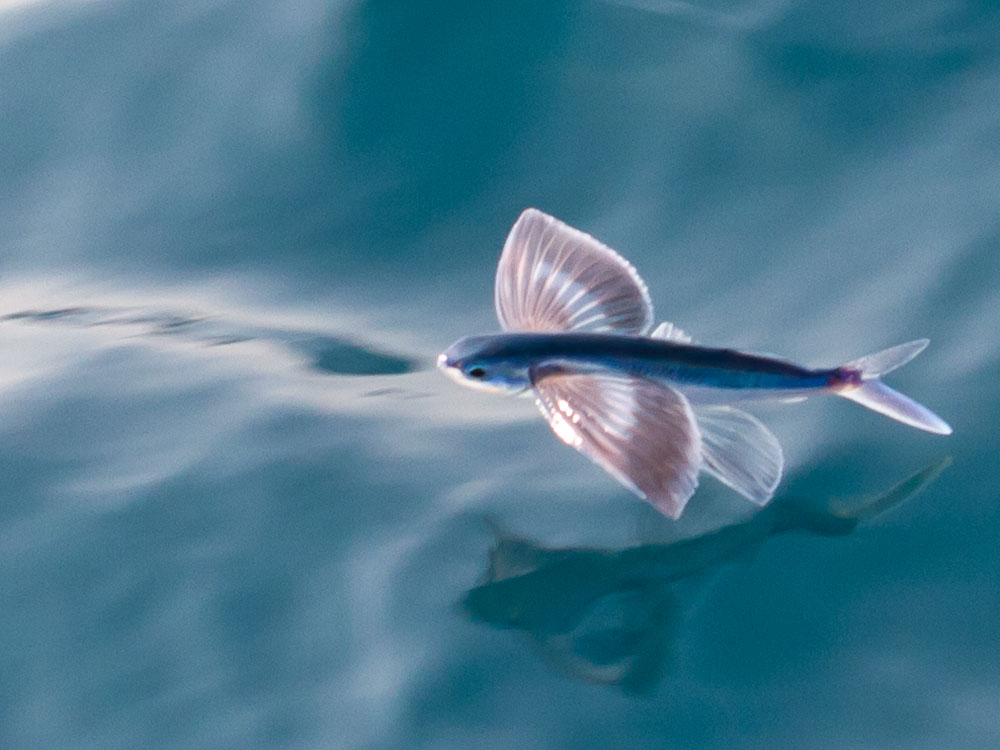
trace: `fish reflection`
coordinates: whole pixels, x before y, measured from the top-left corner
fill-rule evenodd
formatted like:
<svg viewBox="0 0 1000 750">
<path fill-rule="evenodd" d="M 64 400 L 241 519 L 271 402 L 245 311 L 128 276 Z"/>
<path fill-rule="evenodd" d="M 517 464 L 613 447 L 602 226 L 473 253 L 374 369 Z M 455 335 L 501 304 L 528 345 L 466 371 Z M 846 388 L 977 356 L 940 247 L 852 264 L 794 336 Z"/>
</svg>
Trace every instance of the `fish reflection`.
<svg viewBox="0 0 1000 750">
<path fill-rule="evenodd" d="M 792 531 L 802 531 L 826 537 L 847 536 L 861 523 L 905 502 L 933 482 L 951 462 L 950 456 L 920 471 L 881 493 L 856 499 L 812 500 L 785 494 L 746 521 L 674 543 L 644 545 L 619 549 L 582 548 L 545 548 L 525 538 L 514 537 L 496 529 L 497 541 L 491 550 L 483 582 L 467 592 L 461 604 L 470 618 L 497 628 L 521 630 L 539 645 L 544 655 L 558 671 L 584 682 L 617 685 L 630 695 L 648 693 L 669 670 L 670 644 L 688 607 L 681 606 L 689 585 L 700 574 L 707 573 L 753 549 L 769 537 Z"/>
</svg>

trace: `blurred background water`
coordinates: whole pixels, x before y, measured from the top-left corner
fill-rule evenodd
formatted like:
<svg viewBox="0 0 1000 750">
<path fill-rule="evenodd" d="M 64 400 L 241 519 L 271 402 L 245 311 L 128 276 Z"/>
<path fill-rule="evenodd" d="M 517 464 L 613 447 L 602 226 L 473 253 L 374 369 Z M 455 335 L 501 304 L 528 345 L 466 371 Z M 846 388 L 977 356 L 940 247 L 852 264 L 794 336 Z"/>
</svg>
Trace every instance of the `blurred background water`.
<svg viewBox="0 0 1000 750">
<path fill-rule="evenodd" d="M 654 747 L 983 748 L 1000 746 L 1000 522 L 996 438 L 1000 307 L 1000 8 L 995 2 L 821 2 L 809 0 L 433 3 L 338 0 L 1 0 L 0 25 L 0 746 L 7 748 Z M 531 404 L 462 391 L 428 367 L 454 337 L 496 329 L 490 296 L 495 261 L 509 225 L 532 204 L 618 247 L 648 280 L 660 319 L 673 320 L 704 342 L 780 353 L 809 364 L 830 365 L 922 335 L 933 347 L 891 382 L 951 421 L 955 436 L 941 440 L 832 399 L 759 411 L 787 448 L 788 474 L 773 507 L 760 512 L 707 479 L 679 523 L 662 519 L 553 437 Z"/>
</svg>

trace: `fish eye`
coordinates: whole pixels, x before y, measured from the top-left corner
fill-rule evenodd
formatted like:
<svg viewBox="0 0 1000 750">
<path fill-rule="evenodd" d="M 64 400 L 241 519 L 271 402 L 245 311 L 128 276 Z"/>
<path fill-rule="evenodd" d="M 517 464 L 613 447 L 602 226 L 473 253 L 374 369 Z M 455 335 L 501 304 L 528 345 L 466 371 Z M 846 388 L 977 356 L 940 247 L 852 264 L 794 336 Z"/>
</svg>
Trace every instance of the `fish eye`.
<svg viewBox="0 0 1000 750">
<path fill-rule="evenodd" d="M 467 373 L 470 377 L 479 378 L 484 377 L 486 373 L 483 367 L 473 367 L 468 370 Z"/>
</svg>

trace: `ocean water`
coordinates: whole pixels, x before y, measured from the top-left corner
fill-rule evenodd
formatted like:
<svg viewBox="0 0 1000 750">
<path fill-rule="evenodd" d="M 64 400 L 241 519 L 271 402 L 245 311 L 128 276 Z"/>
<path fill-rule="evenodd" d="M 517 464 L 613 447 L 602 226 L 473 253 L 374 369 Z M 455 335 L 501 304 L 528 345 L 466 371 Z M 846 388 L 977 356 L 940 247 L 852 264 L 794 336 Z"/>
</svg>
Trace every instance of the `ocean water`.
<svg viewBox="0 0 1000 750">
<path fill-rule="evenodd" d="M 1000 467 L 995 436 L 1000 392 L 1000 6 L 993 2 L 821 2 L 816 0 L 432 3 L 338 0 L 0 0 L 0 748 L 56 748 L 991 748 L 1000 746 Z M 433 370 L 434 356 L 459 335 L 493 331 L 492 278 L 502 240 L 521 209 L 532 204 L 599 237 L 631 259 L 648 282 L 658 313 L 706 343 L 781 353 L 803 363 L 830 366 L 905 340 L 928 336 L 932 347 L 890 381 L 954 425 L 951 438 L 921 434 L 837 398 L 756 410 L 786 446 L 787 474 L 773 505 L 759 511 L 707 478 L 678 523 L 661 517 L 553 437 L 528 400 L 507 400 L 460 389 Z"/>
</svg>

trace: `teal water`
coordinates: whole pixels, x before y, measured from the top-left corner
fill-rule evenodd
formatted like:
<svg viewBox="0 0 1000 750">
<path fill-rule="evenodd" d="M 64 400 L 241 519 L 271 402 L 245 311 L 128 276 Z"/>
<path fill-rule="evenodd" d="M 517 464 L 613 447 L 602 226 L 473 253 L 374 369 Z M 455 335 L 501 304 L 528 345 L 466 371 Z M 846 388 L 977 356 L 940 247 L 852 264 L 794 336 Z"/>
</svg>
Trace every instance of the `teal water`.
<svg viewBox="0 0 1000 750">
<path fill-rule="evenodd" d="M 1000 472 L 994 435 L 1000 386 L 1000 8 L 993 2 L 828 3 L 809 0 L 443 3 L 281 0 L 0 1 L 0 716 L 0 748 L 543 748 L 628 747 L 988 748 L 1000 746 Z M 807 364 L 830 365 L 923 335 L 933 346 L 891 381 L 953 424 L 952 438 L 923 435 L 837 398 L 757 410 L 782 441 L 790 464 L 778 498 L 761 512 L 707 478 L 678 523 L 660 517 L 552 436 L 531 403 L 460 390 L 430 365 L 455 337 L 494 330 L 491 279 L 504 236 L 522 208 L 533 204 L 601 238 L 630 258 L 648 282 L 659 314 L 707 343 L 780 353 Z"/>
</svg>

